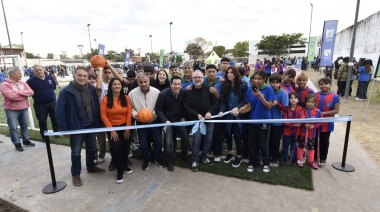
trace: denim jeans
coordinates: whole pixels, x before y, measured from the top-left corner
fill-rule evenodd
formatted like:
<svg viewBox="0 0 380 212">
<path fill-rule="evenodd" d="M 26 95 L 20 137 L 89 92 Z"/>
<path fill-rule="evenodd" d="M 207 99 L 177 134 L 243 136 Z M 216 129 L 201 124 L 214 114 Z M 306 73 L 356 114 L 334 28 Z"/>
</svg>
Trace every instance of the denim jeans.
<svg viewBox="0 0 380 212">
<path fill-rule="evenodd" d="M 148 142 L 148 132 L 152 135 L 155 158 L 156 162 L 161 160 L 162 146 L 162 140 L 161 127 L 151 127 L 149 128 L 145 128 L 137 129 L 138 136 L 139 140 L 140 148 L 142 155 L 143 161 L 146 162 L 150 160 L 150 155 L 148 145 L 151 142 Z M 137 122 L 137 125 L 144 125 L 143 123 Z M 156 121 L 152 123 L 149 124 L 157 124 L 158 122 Z"/>
<path fill-rule="evenodd" d="M 296 150 L 295 143 L 296 145 L 295 136 L 288 136 L 284 135 L 283 138 L 283 162 L 285 162 L 289 160 L 291 157 L 291 161 L 295 161 L 296 159 Z M 290 147 L 290 158 L 289 155 L 289 145 Z"/>
<path fill-rule="evenodd" d="M 94 158 L 95 153 L 96 149 L 96 133 L 89 133 L 85 134 L 74 134 L 70 136 L 71 155 L 71 159 L 72 163 L 71 170 L 72 176 L 79 176 L 81 172 L 82 167 L 81 166 L 81 152 L 83 144 L 85 141 L 86 153 L 86 164 L 87 170 L 91 169 L 95 167 Z M 92 126 L 90 127 L 84 127 L 85 129 L 92 128 L 94 127 Z"/>
<path fill-rule="evenodd" d="M 201 157 L 202 159 L 206 159 L 207 158 L 207 154 L 209 150 L 211 143 L 213 135 L 214 125 L 214 123 L 205 123 L 206 127 L 206 135 L 202 135 L 199 129 L 195 134 L 193 134 L 192 153 L 192 162 L 199 162 L 199 156 L 198 156 L 200 149 L 200 144 L 202 140 L 202 138 L 204 138 L 203 141 L 202 153 Z"/>
<path fill-rule="evenodd" d="M 178 132 L 181 139 L 181 156 L 182 158 L 186 158 L 188 150 L 188 147 L 189 135 L 185 126 L 174 126 L 176 127 L 171 126 L 167 126 L 165 136 L 164 150 L 165 156 L 167 161 L 172 161 L 172 151 L 173 141 L 177 139 L 174 137 L 173 136 L 173 127 L 175 131 Z"/>
<path fill-rule="evenodd" d="M 367 87 L 368 81 L 357 81 L 359 82 L 358 85 L 359 90 L 358 97 L 361 99 L 367 99 Z"/>
<path fill-rule="evenodd" d="M 45 134 L 43 133 L 48 130 L 47 121 L 48 114 L 50 116 L 52 127 L 54 132 L 60 131 L 59 130 L 58 125 L 55 116 L 55 112 L 56 102 L 52 102 L 50 103 L 34 103 L 34 107 L 36 115 L 37 118 L 39 123 L 40 133 L 41 135 Z"/>
<path fill-rule="evenodd" d="M 30 138 L 28 134 L 28 119 L 29 121 L 28 114 L 28 109 L 20 110 L 13 110 L 5 109 L 5 111 L 7 119 L 7 123 L 9 127 L 10 134 L 11 140 L 14 145 L 20 144 L 20 141 L 17 130 L 17 126 L 20 125 L 22 140 L 23 138 L 23 142 L 27 141 Z"/>
</svg>

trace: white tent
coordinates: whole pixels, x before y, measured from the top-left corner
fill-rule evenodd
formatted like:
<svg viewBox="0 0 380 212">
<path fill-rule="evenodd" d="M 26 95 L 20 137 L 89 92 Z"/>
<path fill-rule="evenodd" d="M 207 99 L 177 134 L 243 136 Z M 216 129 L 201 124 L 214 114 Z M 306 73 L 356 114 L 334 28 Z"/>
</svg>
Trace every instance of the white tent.
<svg viewBox="0 0 380 212">
<path fill-rule="evenodd" d="M 216 51 L 212 51 L 210 55 L 209 56 L 205 61 L 206 64 L 214 64 L 214 65 L 218 64 L 221 59 L 215 52 Z"/>
</svg>

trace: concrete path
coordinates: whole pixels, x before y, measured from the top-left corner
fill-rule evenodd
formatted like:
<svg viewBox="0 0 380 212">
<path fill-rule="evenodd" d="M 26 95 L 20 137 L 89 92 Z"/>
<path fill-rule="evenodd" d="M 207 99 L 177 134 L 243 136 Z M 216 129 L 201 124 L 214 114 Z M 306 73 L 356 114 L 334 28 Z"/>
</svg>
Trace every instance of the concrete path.
<svg viewBox="0 0 380 212">
<path fill-rule="evenodd" d="M 107 172 L 103 174 L 88 174 L 85 170 L 81 176 L 84 184 L 80 187 L 74 187 L 71 182 L 70 167 L 70 148 L 65 146 L 52 145 L 52 150 L 56 176 L 57 180 L 66 181 L 67 187 L 63 190 L 54 194 L 42 194 L 43 187 L 51 182 L 45 144 L 37 141 L 35 147 L 26 147 L 24 152 L 17 152 L 8 137 L 0 135 L 0 154 L 0 197 L 30 211 L 160 211 L 230 211 L 234 210 L 243 211 L 291 211 L 380 211 L 380 174 L 378 168 L 369 158 L 368 154 L 351 138 L 346 161 L 357 169 L 353 172 L 347 173 L 335 170 L 330 163 L 341 161 L 344 139 L 345 123 L 336 123 L 336 131 L 332 135 L 329 156 L 326 167 L 313 172 L 315 191 L 308 191 L 281 186 L 276 186 L 199 172 L 194 173 L 189 170 L 176 167 L 173 173 L 152 164 L 146 172 L 140 169 L 142 162 L 133 159 L 133 173 L 125 176 L 125 180 L 121 185 L 115 182 L 116 172 Z M 103 168 L 107 168 L 110 158 L 108 153 L 105 163 L 98 165 Z M 85 165 L 85 155 L 83 150 L 82 164 Z M 246 169 L 247 164 L 243 164 L 240 168 Z"/>
</svg>

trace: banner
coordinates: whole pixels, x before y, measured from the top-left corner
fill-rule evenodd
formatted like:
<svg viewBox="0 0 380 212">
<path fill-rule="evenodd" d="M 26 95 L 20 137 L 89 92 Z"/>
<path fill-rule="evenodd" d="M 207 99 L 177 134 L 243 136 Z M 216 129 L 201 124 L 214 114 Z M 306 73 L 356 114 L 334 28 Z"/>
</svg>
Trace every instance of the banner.
<svg viewBox="0 0 380 212">
<path fill-rule="evenodd" d="M 125 65 L 123 66 L 128 67 L 129 66 L 130 58 L 130 51 L 128 50 L 126 50 L 125 55 Z"/>
<path fill-rule="evenodd" d="M 376 78 L 380 77 L 380 55 L 378 61 L 375 71 L 374 78 Z"/>
<path fill-rule="evenodd" d="M 104 56 L 105 45 L 99 44 L 98 47 L 98 55 L 103 56 Z"/>
<path fill-rule="evenodd" d="M 338 21 L 336 20 L 332 20 L 334 21 L 326 21 L 324 22 L 324 26 L 322 38 L 321 58 L 320 66 L 332 66 L 333 62 L 333 57 L 335 41 L 337 28 Z"/>
<path fill-rule="evenodd" d="M 308 46 L 308 59 L 307 57 L 308 62 L 311 62 L 315 60 L 316 45 L 317 37 L 310 37 L 309 43 Z"/>
<path fill-rule="evenodd" d="M 177 53 L 174 53 L 174 63 L 176 63 L 177 59 Z"/>
<path fill-rule="evenodd" d="M 160 61 L 159 66 L 160 68 L 163 67 L 163 63 L 164 51 L 163 49 L 160 49 Z"/>
</svg>

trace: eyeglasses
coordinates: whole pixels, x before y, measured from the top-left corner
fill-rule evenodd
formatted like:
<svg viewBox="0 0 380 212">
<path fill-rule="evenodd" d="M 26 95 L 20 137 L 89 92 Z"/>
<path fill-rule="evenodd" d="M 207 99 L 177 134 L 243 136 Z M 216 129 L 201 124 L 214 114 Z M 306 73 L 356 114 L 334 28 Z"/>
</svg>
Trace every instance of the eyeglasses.
<svg viewBox="0 0 380 212">
<path fill-rule="evenodd" d="M 184 69 L 191 69 L 191 67 L 184 67 Z"/>
<path fill-rule="evenodd" d="M 195 79 L 199 79 L 204 78 L 200 76 L 196 76 L 192 78 Z"/>
</svg>

